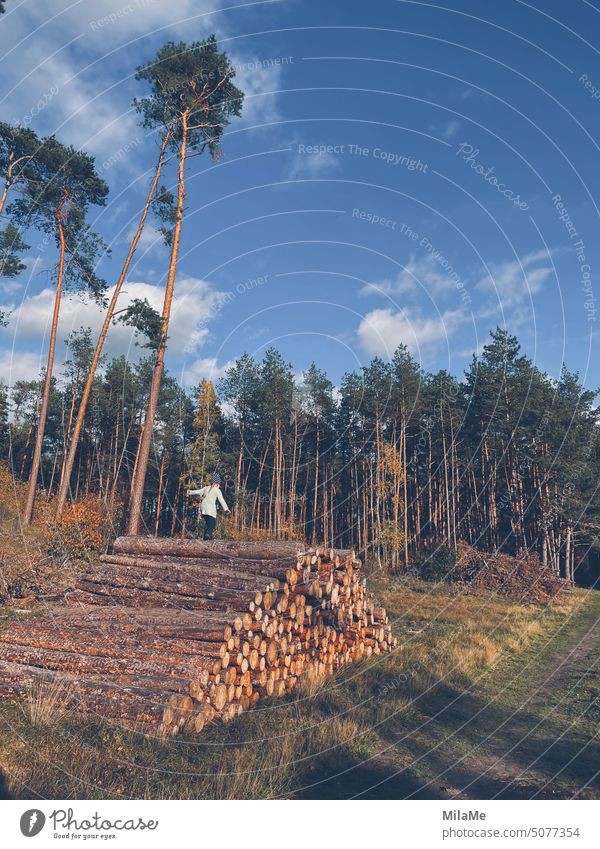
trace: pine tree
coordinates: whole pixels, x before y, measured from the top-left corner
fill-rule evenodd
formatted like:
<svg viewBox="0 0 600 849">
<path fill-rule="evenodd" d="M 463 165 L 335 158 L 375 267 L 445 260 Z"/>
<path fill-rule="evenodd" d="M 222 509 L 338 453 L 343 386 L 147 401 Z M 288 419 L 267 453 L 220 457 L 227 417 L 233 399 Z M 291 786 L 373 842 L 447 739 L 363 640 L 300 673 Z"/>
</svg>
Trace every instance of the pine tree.
<svg viewBox="0 0 600 849">
<path fill-rule="evenodd" d="M 298 416 L 302 415 L 302 438 L 299 445 L 304 449 L 302 457 L 301 470 L 306 478 L 305 491 L 312 494 L 307 505 L 310 510 L 305 529 L 306 537 L 314 542 L 325 540 L 330 522 L 330 516 L 319 508 L 328 500 L 325 488 L 330 477 L 327 471 L 332 469 L 332 458 L 335 406 L 333 395 L 333 384 L 322 370 L 313 362 L 303 376 L 303 380 L 298 393 L 299 406 L 294 423 L 297 428 Z M 296 435 L 292 457 L 290 496 L 292 517 L 295 513 L 294 494 L 298 463 L 296 455 L 299 440 Z"/>
<path fill-rule="evenodd" d="M 257 444 L 257 432 L 258 422 L 257 407 L 255 402 L 258 377 L 257 365 L 252 357 L 245 353 L 233 365 L 219 383 L 219 391 L 222 398 L 230 406 L 232 413 L 229 426 L 226 422 L 226 444 L 225 449 L 231 451 L 234 458 L 235 468 L 235 482 L 233 520 L 237 529 L 243 529 L 246 523 L 248 506 L 248 476 L 251 470 L 254 453 L 253 447 Z"/>
<path fill-rule="evenodd" d="M 188 468 L 185 477 L 188 488 L 195 487 L 201 487 L 210 482 L 210 477 L 220 466 L 220 439 L 223 429 L 221 413 L 215 394 L 214 386 L 211 380 L 203 379 L 197 391 L 198 403 L 193 422 L 194 431 L 196 435 L 191 451 Z"/>
<path fill-rule="evenodd" d="M 37 171 L 35 175 L 26 175 L 21 197 L 12 204 L 12 213 L 19 224 L 33 225 L 54 236 L 58 250 L 58 263 L 55 277 L 56 289 L 44 386 L 41 401 L 28 493 L 23 515 L 23 524 L 30 524 L 32 517 L 51 387 L 58 323 L 63 287 L 75 290 L 84 290 L 98 301 L 102 301 L 107 284 L 96 275 L 95 267 L 99 254 L 104 250 L 104 243 L 86 224 L 87 209 L 91 204 L 104 205 L 109 188 L 95 171 L 93 157 L 62 144 L 53 137 L 46 139 L 36 154 Z"/>
<path fill-rule="evenodd" d="M 214 160 L 221 154 L 220 146 L 223 132 L 231 117 L 240 115 L 243 95 L 231 82 L 235 72 L 226 54 L 218 51 L 216 39 L 213 35 L 206 40 L 190 44 L 169 42 L 160 49 L 155 60 L 138 68 L 135 79 L 148 82 L 152 92 L 136 104 L 143 117 L 144 126 L 159 130 L 162 134 L 169 133 L 169 144 L 178 157 L 177 196 L 174 212 L 170 217 L 172 228 L 169 237 L 171 249 L 162 314 L 161 340 L 157 352 L 142 435 L 136 473 L 132 482 L 128 533 L 135 535 L 139 531 L 143 495 L 164 362 L 179 253 L 185 201 L 186 165 L 189 155 L 202 153 L 207 148 Z"/>
</svg>

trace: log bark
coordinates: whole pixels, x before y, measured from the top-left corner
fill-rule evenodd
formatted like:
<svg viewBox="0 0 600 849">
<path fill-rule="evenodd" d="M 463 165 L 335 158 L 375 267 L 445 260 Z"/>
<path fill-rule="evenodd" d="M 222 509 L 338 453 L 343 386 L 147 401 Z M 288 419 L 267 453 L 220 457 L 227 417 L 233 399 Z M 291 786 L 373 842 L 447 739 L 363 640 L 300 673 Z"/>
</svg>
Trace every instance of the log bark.
<svg viewBox="0 0 600 849">
<path fill-rule="evenodd" d="M 117 592 L 122 588 L 136 590 L 143 590 L 201 598 L 212 599 L 229 603 L 238 601 L 247 606 L 253 601 L 260 604 L 263 596 L 261 591 L 244 588 L 221 588 L 217 585 L 177 573 L 157 576 L 150 573 L 136 574 L 127 569 L 119 571 L 112 569 L 104 572 L 98 571 L 88 571 L 77 580 L 76 587 L 92 593 L 104 590 Z"/>
<path fill-rule="evenodd" d="M 70 592 L 64 597 L 67 604 L 92 604 L 113 606 L 118 605 L 133 607 L 158 607 L 188 610 L 209 611 L 233 614 L 246 612 L 238 606 L 228 602 L 190 596 L 174 593 L 161 592 L 142 589 L 116 588 L 112 591 L 99 585 L 89 583 L 88 589 L 77 589 Z"/>
<path fill-rule="evenodd" d="M 178 557 L 174 555 L 134 555 L 117 553 L 112 555 L 103 555 L 100 562 L 124 566 L 135 566 L 151 569 L 161 567 L 172 569 L 180 566 L 185 572 L 201 574 L 216 580 L 221 577 L 243 579 L 247 580 L 254 579 L 260 584 L 263 580 L 267 583 L 271 583 L 273 590 L 281 589 L 287 583 L 295 584 L 299 578 L 299 567 L 284 565 L 279 561 L 271 559 L 234 559 L 230 558 L 212 559 L 197 557 Z"/>
<path fill-rule="evenodd" d="M 228 588 L 243 590 L 279 590 L 278 580 L 273 577 L 273 571 L 279 571 L 282 575 L 288 570 L 282 569 L 281 564 L 273 561 L 264 561 L 267 565 L 272 564 L 271 568 L 257 569 L 255 565 L 258 561 L 250 561 L 247 565 L 243 562 L 236 561 L 234 567 L 228 567 L 229 561 L 211 562 L 197 559 L 145 557 L 138 557 L 126 555 L 104 555 L 99 558 L 102 565 L 97 571 L 107 574 L 122 574 L 126 573 L 143 578 L 155 576 L 159 579 L 172 580 L 183 580 L 187 578 L 220 588 Z"/>
<path fill-rule="evenodd" d="M 215 674 L 221 667 L 221 661 L 214 658 L 197 655 L 185 662 L 172 657 L 167 657 L 155 663 L 149 661 L 144 658 L 95 656 L 63 651 L 57 651 L 25 646 L 11 645 L 3 642 L 0 646 L 0 660 L 2 660 L 50 669 L 110 676 L 111 673 L 126 673 L 130 675 L 192 677 L 198 668 L 204 668 Z"/>
<path fill-rule="evenodd" d="M 11 629 L 9 634 L 0 634 L 0 642 L 8 645 L 33 646 L 40 648 L 110 657 L 129 657 L 148 660 L 152 662 L 170 662 L 173 655 L 194 658 L 201 652 L 206 657 L 223 658 L 227 651 L 227 644 L 223 642 L 202 642 L 180 639 L 165 640 L 158 638 L 153 638 L 151 634 L 124 635 L 116 632 L 102 637 L 96 633 L 74 629 L 65 631 L 49 627 L 39 628 L 29 629 Z"/>
<path fill-rule="evenodd" d="M 114 552 L 129 554 L 157 554 L 184 557 L 191 557 L 215 559 L 223 559 L 238 558 L 251 560 L 288 559 L 295 558 L 297 554 L 302 552 L 304 547 L 301 542 L 292 542 L 263 540 L 239 542 L 224 540 L 205 541 L 194 539 L 179 539 L 136 536 L 124 536 L 116 539 L 113 548 Z"/>
<path fill-rule="evenodd" d="M 83 606 L 57 607 L 53 605 L 46 608 L 44 621 L 53 623 L 58 627 L 85 627 L 92 624 L 94 628 L 112 628 L 115 623 L 125 627 L 149 629 L 162 627 L 173 631 L 173 635 L 177 636 L 180 630 L 186 628 L 200 632 L 224 629 L 224 638 L 228 640 L 232 633 L 232 627 L 229 623 L 231 616 L 221 611 L 166 610 L 162 608 L 125 608 L 115 607 L 108 609 L 96 606 Z M 30 627 L 35 626 L 36 622 L 32 621 Z"/>
</svg>

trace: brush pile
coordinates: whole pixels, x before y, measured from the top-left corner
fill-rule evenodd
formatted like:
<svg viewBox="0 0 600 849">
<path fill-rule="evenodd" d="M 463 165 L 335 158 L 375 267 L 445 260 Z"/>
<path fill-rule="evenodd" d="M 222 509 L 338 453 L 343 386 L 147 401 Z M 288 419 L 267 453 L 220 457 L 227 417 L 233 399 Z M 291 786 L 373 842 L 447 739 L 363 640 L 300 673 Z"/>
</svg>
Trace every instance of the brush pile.
<svg viewBox="0 0 600 849">
<path fill-rule="evenodd" d="M 453 572 L 457 579 L 468 583 L 471 589 L 494 591 L 522 604 L 545 604 L 570 588 L 570 583 L 556 575 L 552 570 L 544 566 L 537 555 L 529 553 L 517 558 L 501 553 L 484 553 L 462 542 L 458 548 L 458 556 Z"/>
<path fill-rule="evenodd" d="M 389 651 L 396 645 L 385 611 L 370 600 L 354 552 L 303 548 L 299 543 L 271 541 L 234 542 L 120 537 L 99 565 L 89 568 L 65 598 L 65 603 L 48 608 L 45 617 L 14 625 L 0 635 L 0 696 L 14 696 L 29 689 L 50 696 L 59 688 L 68 707 L 141 727 L 145 731 L 174 736 L 182 729 L 197 733 L 213 718 L 232 719 L 264 697 L 281 696 L 292 691 L 303 677 L 330 675 L 352 661 Z"/>
</svg>

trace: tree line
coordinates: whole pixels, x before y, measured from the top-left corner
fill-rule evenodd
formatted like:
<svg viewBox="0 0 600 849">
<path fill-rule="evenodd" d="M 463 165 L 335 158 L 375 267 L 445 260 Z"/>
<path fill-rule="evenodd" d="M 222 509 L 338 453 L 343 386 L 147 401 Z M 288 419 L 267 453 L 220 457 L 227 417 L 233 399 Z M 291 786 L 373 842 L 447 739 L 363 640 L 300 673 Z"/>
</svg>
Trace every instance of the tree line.
<svg viewBox="0 0 600 849">
<path fill-rule="evenodd" d="M 190 395 L 167 373 L 161 383 L 141 510 L 143 532 L 170 535 L 195 532 L 196 517 L 186 498 L 186 489 L 205 484 L 215 470 L 220 472 L 233 511 L 226 532 L 239 536 L 262 535 L 285 536 L 338 547 L 355 547 L 365 556 L 399 570 L 407 568 L 416 554 L 442 542 L 453 548 L 462 540 L 486 550 L 537 551 L 543 562 L 556 573 L 572 578 L 577 558 L 597 531 L 599 515 L 600 432 L 594 392 L 584 389 L 577 375 L 564 369 L 558 381 L 543 373 L 521 352 L 517 339 L 498 327 L 460 380 L 445 371 L 425 373 L 403 345 L 388 363 L 376 357 L 368 366 L 345 375 L 338 388 L 314 363 L 298 378 L 279 352 L 270 348 L 259 362 L 245 353 L 215 385 L 207 379 Z M 97 493 L 116 514 L 127 504 L 140 455 L 144 418 L 155 362 L 153 354 L 134 364 L 119 356 L 103 366 L 95 375 L 74 461 L 73 498 Z M 80 400 L 94 350 L 89 331 L 83 330 L 68 339 L 69 356 L 61 380 L 52 382 L 40 479 L 49 495 L 58 490 L 66 455 L 65 438 Z M 31 472 L 41 381 L 18 381 L 11 392 L 0 390 L 0 450 L 16 474 L 26 479 Z"/>
</svg>

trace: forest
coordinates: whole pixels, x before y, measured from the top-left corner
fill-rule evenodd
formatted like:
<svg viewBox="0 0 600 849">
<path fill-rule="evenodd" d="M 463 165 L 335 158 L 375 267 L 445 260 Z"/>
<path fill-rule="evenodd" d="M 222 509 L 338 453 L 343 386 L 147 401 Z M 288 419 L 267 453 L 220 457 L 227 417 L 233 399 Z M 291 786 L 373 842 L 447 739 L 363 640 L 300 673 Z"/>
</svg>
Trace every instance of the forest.
<svg viewBox="0 0 600 849">
<path fill-rule="evenodd" d="M 0 275 L 9 279 L 22 273 L 29 241 L 41 235 L 57 247 L 53 276 L 56 291 L 46 365 L 39 379 L 0 385 L 0 456 L 17 478 L 29 484 L 23 524 L 31 523 L 40 486 L 59 520 L 67 502 L 98 498 L 114 518 L 115 532 L 179 535 L 196 533 L 195 509 L 185 493 L 220 472 L 233 516 L 218 531 L 223 535 L 284 537 L 358 549 L 368 560 L 395 570 L 407 570 L 415 556 L 441 543 L 453 548 L 462 540 L 488 551 L 537 552 L 548 569 L 572 579 L 580 563 L 587 562 L 598 522 L 599 428 L 596 395 L 565 367 L 558 380 L 538 370 L 506 328 L 497 328 L 462 377 L 425 371 L 402 344 L 389 362 L 376 358 L 361 370 L 345 374 L 338 387 L 315 363 L 299 377 L 276 349 L 268 349 L 259 361 L 244 353 L 216 384 L 206 379 L 190 394 L 164 369 L 184 218 L 188 159 L 204 153 L 218 160 L 224 128 L 242 112 L 243 94 L 233 83 L 235 71 L 213 36 L 201 43 L 166 43 L 153 60 L 138 68 L 136 77 L 147 93 L 134 102 L 142 125 L 156 134 L 156 159 L 144 204 L 110 301 L 100 269 L 108 248 L 88 223 L 90 207 L 105 205 L 109 190 L 90 155 L 52 137 L 40 138 L 29 128 L 0 123 L 0 216 Z M 118 301 L 147 221 L 158 223 L 169 252 L 162 314 L 141 300 L 120 309 Z M 84 327 L 67 338 L 68 358 L 59 370 L 55 368 L 58 321 L 65 291 L 94 299 L 105 316 L 98 340 Z M 106 357 L 103 346 L 115 320 L 135 327 L 143 353 L 139 361 Z M 171 193 L 160 181 L 170 168 L 177 190 Z"/>
<path fill-rule="evenodd" d="M 591 531 L 598 521 L 599 428 L 594 398 L 566 368 L 557 382 L 539 371 L 521 352 L 516 338 L 497 328 L 461 381 L 444 371 L 427 374 L 402 346 L 389 363 L 377 358 L 359 372 L 346 373 L 339 388 L 314 363 L 299 381 L 277 350 L 269 349 L 260 362 L 243 354 L 216 385 L 205 379 L 192 395 L 166 373 L 161 385 L 142 507 L 144 533 L 163 535 L 194 534 L 196 518 L 185 489 L 205 483 L 218 469 L 233 514 L 224 533 L 240 536 L 273 535 L 356 549 L 398 571 L 406 569 L 417 552 L 442 542 L 454 548 L 461 539 L 484 550 L 536 551 L 549 568 L 571 578 L 578 558 L 586 555 Z M 126 506 L 136 463 L 153 365 L 152 357 L 133 363 L 120 356 L 105 364 L 95 377 L 74 464 L 72 498 L 99 497 L 121 518 Z M 50 497 L 64 476 L 65 448 L 93 353 L 91 335 L 86 329 L 68 339 L 70 355 L 60 378 L 52 381 L 39 481 Z M 0 396 L 1 455 L 20 479 L 30 475 L 42 382 L 18 381 L 10 392 L 3 386 Z"/>
</svg>

